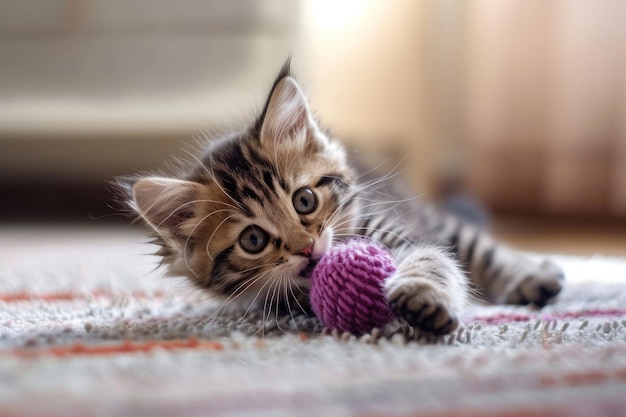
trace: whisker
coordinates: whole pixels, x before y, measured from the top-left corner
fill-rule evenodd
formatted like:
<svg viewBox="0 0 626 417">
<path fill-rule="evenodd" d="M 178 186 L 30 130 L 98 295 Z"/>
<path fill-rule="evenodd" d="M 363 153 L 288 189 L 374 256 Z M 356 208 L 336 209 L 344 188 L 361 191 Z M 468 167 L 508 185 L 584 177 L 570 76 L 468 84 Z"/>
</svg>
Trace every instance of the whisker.
<svg viewBox="0 0 626 417">
<path fill-rule="evenodd" d="M 269 270 L 263 272 L 259 274 L 247 281 L 243 283 L 231 294 L 222 302 L 220 306 L 215 313 L 216 316 L 219 316 L 224 308 L 229 304 L 248 291 L 248 289 L 254 285 L 266 275 L 271 271 Z M 243 320 L 249 311 L 251 306 L 255 303 L 251 302 L 249 308 L 239 320 Z"/>
<path fill-rule="evenodd" d="M 175 214 L 185 207 L 193 204 L 206 202 L 211 203 L 215 203 L 228 205 L 228 206 L 234 208 L 230 211 L 235 211 L 236 207 L 232 206 L 227 203 L 211 200 L 203 199 L 198 199 L 189 201 L 182 204 L 175 208 L 156 225 L 160 229 L 164 223 L 168 220 Z M 154 206 L 151 206 L 145 211 L 149 211 Z"/>
<path fill-rule="evenodd" d="M 392 158 L 386 158 L 379 163 L 375 165 L 374 165 L 369 169 L 360 173 L 357 178 L 361 178 L 371 174 L 377 171 L 383 166 L 387 164 L 388 162 L 392 160 Z M 402 164 L 408 158 L 408 154 L 402 157 L 390 170 L 390 172 L 392 172 Z"/>
<path fill-rule="evenodd" d="M 268 274 L 272 270 L 268 270 L 260 273 L 249 279 L 241 283 L 226 299 L 217 310 L 216 314 L 219 314 L 224 307 L 229 303 L 234 300 L 241 295 L 246 293 L 249 288 L 255 284 L 263 277 Z M 239 273 L 246 273 L 258 269 L 265 267 L 278 265 L 278 263 L 268 263 L 245 269 Z"/>
<path fill-rule="evenodd" d="M 232 216 L 228 216 L 224 219 L 220 223 L 215 229 L 207 241 L 206 245 L 205 246 L 205 250 L 207 255 L 213 263 L 214 259 L 210 253 L 209 247 L 212 240 L 215 235 L 220 228 L 224 223 L 236 215 L 230 215 Z"/>
<path fill-rule="evenodd" d="M 297 331 L 297 324 L 295 321 L 290 305 L 287 290 L 287 284 L 289 280 L 289 276 L 285 274 L 278 277 L 276 289 L 277 298 L 276 309 L 276 324 L 278 329 L 286 336 L 291 338 L 298 339 L 289 332 L 289 328 L 285 329 L 281 327 L 280 322 L 281 318 L 279 315 L 280 300 L 281 296 L 284 298 L 288 312 L 293 322 L 296 326 Z"/>
<path fill-rule="evenodd" d="M 373 187 L 400 174 L 396 173 L 392 175 L 388 174 L 380 178 L 377 178 L 363 184 L 358 185 L 353 187 L 353 190 L 343 197 L 339 203 L 338 208 L 327 218 L 322 227 L 326 227 L 329 223 L 333 221 L 335 216 L 342 211 L 346 203 L 358 194 L 364 191 L 368 188 Z M 393 168 L 394 170 L 397 166 Z"/>
<path fill-rule="evenodd" d="M 253 299 L 249 304 L 247 309 L 242 315 L 238 321 L 241 322 L 246 318 L 250 311 L 252 307 L 256 305 L 256 302 L 259 296 L 264 292 L 264 288 L 269 284 L 271 288 L 271 280 L 267 280 L 259 289 Z M 268 274 L 271 271 L 265 271 L 254 278 L 254 282 L 251 282 L 250 284 L 246 289 L 255 283 Z M 252 334 L 256 335 L 259 331 L 265 327 L 265 316 L 262 309 L 262 324 L 261 329 L 256 329 L 258 330 Z M 267 297 L 268 295 L 266 291 L 265 296 L 267 303 Z M 245 291 L 238 294 L 240 295 L 244 293 Z"/>
<path fill-rule="evenodd" d="M 296 284 L 292 278 L 289 278 L 289 283 L 288 281 L 289 286 L 288 288 L 293 298 L 293 299 L 299 307 L 302 312 L 302 313 L 306 313 L 306 309 L 301 305 L 297 298 L 297 297 L 293 291 L 293 287 L 294 283 L 297 289 L 298 288 L 302 293 L 306 295 L 306 293 Z"/>
<path fill-rule="evenodd" d="M 275 318 L 277 327 L 283 334 L 288 333 L 283 329 L 281 328 L 279 318 L 280 298 L 281 292 L 282 276 L 278 277 L 277 278 L 272 297 L 272 299 L 276 296 Z M 271 309 L 271 304 L 270 307 Z"/>
<path fill-rule="evenodd" d="M 257 293 L 253 299 L 250 303 L 246 311 L 243 316 L 244 317 L 248 314 L 251 308 L 255 305 L 256 301 L 263 291 L 266 286 L 269 285 L 271 289 L 271 284 L 272 280 L 267 280 L 261 287 L 257 292 Z M 272 271 L 270 270 L 263 272 L 263 277 Z M 267 298 L 267 292 L 266 294 L 266 300 Z"/>
<path fill-rule="evenodd" d="M 269 263 L 258 265 L 239 271 L 238 272 L 243 274 L 254 270 L 257 269 L 270 266 L 276 266 L 280 264 L 280 262 L 273 262 Z"/>
<path fill-rule="evenodd" d="M 276 284 L 276 281 L 271 280 L 267 283 L 271 283 L 266 294 L 262 312 L 262 325 L 260 330 L 262 330 L 262 341 L 264 337 L 266 325 L 269 321 L 271 312 L 271 304 L 273 297 L 270 301 L 270 307 L 268 310 L 267 305 L 270 294 L 272 290 Z M 267 312 L 267 315 L 264 313 Z"/>
<path fill-rule="evenodd" d="M 380 232 L 381 236 L 385 234 L 388 234 L 400 239 L 402 241 L 408 245 L 415 250 L 415 245 L 410 241 L 401 235 L 390 230 L 380 228 L 376 228 L 372 229 L 360 227 L 356 227 L 355 229 L 360 230 L 370 230 L 374 232 Z M 354 236 L 354 234 L 339 233 L 335 233 L 335 235 L 340 237 L 343 236 Z M 358 235 L 360 236 L 371 237 L 367 235 Z M 373 239 L 378 240 L 379 239 Z"/>
<path fill-rule="evenodd" d="M 230 212 L 233 210 L 227 209 L 223 209 L 221 210 L 217 210 L 208 214 L 198 221 L 198 223 L 194 226 L 186 240 L 183 249 L 183 256 L 184 262 L 187 267 L 197 279 L 199 275 L 193 270 L 188 261 L 188 246 L 191 238 L 195 232 L 198 227 L 207 219 L 211 216 L 220 212 L 224 212 L 226 211 Z"/>
<path fill-rule="evenodd" d="M 267 271 L 263 271 L 257 274 L 248 280 L 240 284 L 232 293 L 229 298 L 234 296 L 237 297 L 245 293 L 248 288 L 252 285 L 256 283 L 259 279 L 263 277 L 273 271 L 269 268 Z M 276 266 L 280 264 L 280 262 L 272 262 L 264 264 L 258 265 L 239 271 L 239 273 L 244 274 L 248 272 L 254 271 L 255 269 L 259 269 L 267 267 L 271 267 Z M 239 290 L 244 287 L 246 288 L 242 291 Z"/>
<path fill-rule="evenodd" d="M 343 213 L 340 218 L 334 219 L 336 221 L 335 225 L 341 224 L 345 223 L 349 221 L 354 221 L 363 219 L 372 218 L 396 209 L 398 204 L 393 205 L 393 206 L 377 211 L 361 213 L 353 216 L 350 216 L 352 213 Z M 380 204 L 372 204 L 363 207 L 368 208 L 383 204 L 383 203 Z M 344 221 L 344 219 L 349 216 L 350 218 Z"/>
<path fill-rule="evenodd" d="M 349 222 L 356 222 L 357 220 L 369 218 L 383 214 L 396 209 L 399 205 L 419 198 L 421 196 L 413 196 L 403 199 L 385 201 L 381 201 L 363 198 L 356 198 L 357 200 L 368 201 L 372 203 L 360 207 L 360 211 L 363 211 L 367 209 L 381 205 L 391 205 L 391 206 L 382 210 L 370 212 L 365 212 L 355 215 L 353 213 L 349 212 L 342 213 L 339 218 L 335 219 L 333 218 L 341 209 L 336 210 L 323 224 L 321 228 L 326 228 L 330 220 L 332 220 L 336 222 L 334 226 L 340 226 Z"/>
</svg>

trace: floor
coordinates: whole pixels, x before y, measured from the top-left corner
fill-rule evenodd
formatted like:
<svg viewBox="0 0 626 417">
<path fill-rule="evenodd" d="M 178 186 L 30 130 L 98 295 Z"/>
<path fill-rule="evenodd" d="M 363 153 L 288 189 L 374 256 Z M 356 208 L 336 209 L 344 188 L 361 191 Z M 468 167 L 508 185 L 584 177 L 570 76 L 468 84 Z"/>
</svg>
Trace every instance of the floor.
<svg viewBox="0 0 626 417">
<path fill-rule="evenodd" d="M 617 256 L 626 257 L 626 222 L 577 222 L 569 220 L 565 221 L 511 218 L 504 218 L 496 221 L 493 228 L 494 235 L 501 240 L 519 249 L 540 252 L 587 256 L 599 254 L 610 256 Z"/>
</svg>

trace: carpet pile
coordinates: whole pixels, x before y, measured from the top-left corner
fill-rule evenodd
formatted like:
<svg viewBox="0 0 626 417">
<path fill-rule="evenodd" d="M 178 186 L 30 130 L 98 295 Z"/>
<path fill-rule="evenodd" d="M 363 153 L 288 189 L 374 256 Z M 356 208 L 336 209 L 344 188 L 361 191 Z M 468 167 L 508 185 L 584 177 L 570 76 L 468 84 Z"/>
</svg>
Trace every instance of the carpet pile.
<svg viewBox="0 0 626 417">
<path fill-rule="evenodd" d="M 265 319 L 257 312 L 215 314 L 221 305 L 178 280 L 164 277 L 155 267 L 157 259 L 144 254 L 152 250 L 135 231 L 79 229 L 14 229 L 4 229 L 0 244 L 0 416 L 159 416 L 163 415 L 278 416 L 613 416 L 626 415 L 626 259 L 602 257 L 555 257 L 568 276 L 568 283 L 558 302 L 541 310 L 507 306 L 473 306 L 464 314 L 462 327 L 452 335 L 430 339 L 397 322 L 359 337 L 326 332 L 316 319 L 297 316 Z"/>
</svg>

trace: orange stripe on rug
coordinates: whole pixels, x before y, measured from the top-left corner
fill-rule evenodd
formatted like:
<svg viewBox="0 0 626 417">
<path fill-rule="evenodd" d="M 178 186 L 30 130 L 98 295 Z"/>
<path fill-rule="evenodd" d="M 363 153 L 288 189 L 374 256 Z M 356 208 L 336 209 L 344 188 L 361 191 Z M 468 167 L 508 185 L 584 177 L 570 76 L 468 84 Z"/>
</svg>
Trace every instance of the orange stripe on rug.
<svg viewBox="0 0 626 417">
<path fill-rule="evenodd" d="M 170 350 L 195 349 L 218 351 L 224 350 L 224 344 L 214 341 L 200 340 L 196 338 L 187 338 L 189 339 L 167 340 L 156 340 L 144 342 L 134 342 L 130 340 L 125 340 L 117 344 L 97 345 L 87 345 L 80 343 L 64 346 L 57 346 L 45 348 L 33 349 L 24 349 L 20 348 L 7 351 L 0 353 L 0 355 L 5 355 L 16 356 L 22 358 L 33 358 L 45 356 L 67 357 L 70 356 L 102 356 L 129 353 L 146 353 L 158 349 Z M 231 347 L 237 347 L 233 343 Z"/>
<path fill-rule="evenodd" d="M 157 298 L 161 298 L 165 296 L 165 291 L 157 291 L 149 293 L 143 291 L 121 292 L 115 292 L 104 290 L 95 290 L 87 293 L 65 292 L 56 292 L 39 294 L 26 292 L 20 292 L 4 294 L 0 294 L 0 302 L 9 303 L 36 301 L 56 302 L 63 301 L 70 301 L 93 298 L 129 297 L 140 299 Z"/>
</svg>

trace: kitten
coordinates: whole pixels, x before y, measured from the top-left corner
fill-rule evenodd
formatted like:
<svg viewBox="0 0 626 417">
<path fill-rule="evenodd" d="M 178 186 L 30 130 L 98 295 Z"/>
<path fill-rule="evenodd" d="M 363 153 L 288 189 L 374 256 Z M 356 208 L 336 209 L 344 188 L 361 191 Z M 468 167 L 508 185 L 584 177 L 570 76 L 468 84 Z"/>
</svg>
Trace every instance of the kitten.
<svg viewBox="0 0 626 417">
<path fill-rule="evenodd" d="M 276 79 L 260 116 L 246 129 L 213 141 L 188 171 L 176 178 L 152 176 L 138 177 L 126 183 L 129 205 L 154 231 L 161 248 L 159 254 L 172 275 L 186 276 L 200 287 L 230 303 L 261 308 L 268 312 L 282 307 L 308 312 L 308 273 L 333 242 L 356 235 L 362 235 L 381 242 L 393 252 L 398 269 L 384 284 L 384 293 L 392 309 L 410 324 L 433 334 L 448 334 L 459 326 L 459 314 L 468 302 L 471 285 L 489 302 L 543 306 L 554 298 L 562 288 L 563 273 L 549 260 L 537 261 L 495 242 L 488 234 L 472 224 L 436 211 L 433 207 L 414 199 L 407 199 L 391 177 L 374 177 L 371 171 L 359 170 L 341 145 L 321 129 L 311 113 L 304 94 L 292 76 L 287 62 Z"/>
</svg>

